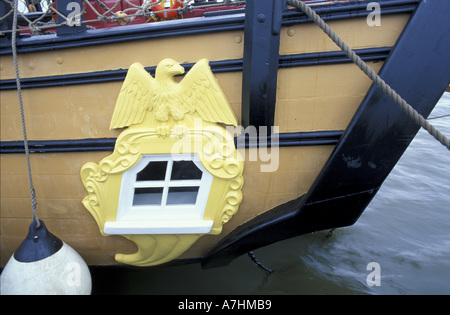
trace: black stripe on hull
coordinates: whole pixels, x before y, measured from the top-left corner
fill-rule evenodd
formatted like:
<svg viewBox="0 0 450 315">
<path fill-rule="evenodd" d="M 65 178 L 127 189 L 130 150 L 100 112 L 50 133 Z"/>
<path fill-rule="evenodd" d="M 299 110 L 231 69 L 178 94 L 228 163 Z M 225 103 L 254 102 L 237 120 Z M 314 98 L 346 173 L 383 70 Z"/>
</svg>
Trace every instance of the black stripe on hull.
<svg viewBox="0 0 450 315">
<path fill-rule="evenodd" d="M 242 147 L 249 148 L 254 147 L 278 145 L 280 147 L 303 146 L 330 145 L 336 145 L 344 132 L 342 131 L 320 131 L 316 132 L 281 133 L 275 139 L 270 136 L 263 139 L 246 137 L 244 138 L 235 138 L 235 143 L 243 144 Z M 112 138 L 102 138 L 100 139 L 91 139 L 59 140 L 28 141 L 29 149 L 31 153 L 56 153 L 79 152 L 108 151 L 113 151 L 115 146 L 116 139 Z M 23 141 L 5 141 L 0 143 L 0 154 L 21 154 L 25 152 Z"/>
</svg>

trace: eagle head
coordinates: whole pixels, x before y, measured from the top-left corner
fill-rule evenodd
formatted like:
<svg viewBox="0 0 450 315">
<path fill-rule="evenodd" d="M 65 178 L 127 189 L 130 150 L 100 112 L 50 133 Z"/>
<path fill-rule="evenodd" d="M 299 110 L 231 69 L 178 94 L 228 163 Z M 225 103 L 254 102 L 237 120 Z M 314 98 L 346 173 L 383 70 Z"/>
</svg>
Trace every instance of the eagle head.
<svg viewBox="0 0 450 315">
<path fill-rule="evenodd" d="M 172 59 L 168 58 L 161 61 L 156 68 L 155 76 L 156 80 L 173 78 L 173 76 L 180 74 L 184 74 L 184 69 L 179 63 Z"/>
</svg>

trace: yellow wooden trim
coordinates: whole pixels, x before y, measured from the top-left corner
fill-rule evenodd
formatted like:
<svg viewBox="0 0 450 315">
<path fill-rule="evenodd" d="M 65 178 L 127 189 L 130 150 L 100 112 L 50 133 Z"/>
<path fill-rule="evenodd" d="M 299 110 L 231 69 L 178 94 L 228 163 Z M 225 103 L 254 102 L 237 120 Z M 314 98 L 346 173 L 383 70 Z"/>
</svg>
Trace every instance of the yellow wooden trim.
<svg viewBox="0 0 450 315">
<path fill-rule="evenodd" d="M 396 42 L 410 18 L 410 14 L 399 14 L 397 15 L 383 16 L 381 26 L 371 27 L 367 24 L 366 18 L 338 20 L 329 22 L 330 27 L 353 49 L 358 49 L 378 47 L 392 47 Z M 309 24 L 300 24 L 282 28 L 280 35 L 280 55 L 300 54 L 305 53 L 336 51 L 340 50 L 337 46 L 317 25 L 311 23 Z"/>
<path fill-rule="evenodd" d="M 80 168 L 89 161 L 100 161 L 111 154 L 107 152 L 78 152 L 76 153 L 58 153 L 32 154 L 31 157 L 34 185 L 37 192 L 38 210 L 39 217 L 44 220 L 49 229 L 79 252 L 88 264 L 95 265 L 117 264 L 113 253 L 132 254 L 137 251 L 137 246 L 131 241 L 118 235 L 103 237 L 96 222 L 80 201 L 86 196 L 86 190 L 80 178 Z M 179 258 L 191 258 L 206 255 L 220 239 L 237 227 L 259 215 L 306 193 L 332 151 L 334 146 L 315 146 L 313 147 L 280 147 L 279 152 L 279 166 L 277 171 L 272 173 L 261 173 L 260 168 L 264 161 L 244 161 L 244 173 L 245 183 L 242 189 L 243 199 L 237 212 L 230 221 L 222 226 L 222 232 L 217 235 L 203 235 Z M 24 154 L 1 154 L 0 159 L 0 199 L 1 267 L 5 264 L 23 240 L 29 227 L 31 211 L 30 207 L 29 188 Z M 243 155 L 249 156 L 248 148 Z"/>
<path fill-rule="evenodd" d="M 275 113 L 275 125 L 280 126 L 280 132 L 304 132 L 326 130 L 344 130 L 347 126 L 365 95 L 372 82 L 353 64 L 340 64 L 336 65 L 311 66 L 286 69 L 280 69 L 278 75 L 278 86 L 277 103 Z M 369 66 L 377 72 L 382 67 L 383 62 L 368 62 Z"/>
<path fill-rule="evenodd" d="M 29 89 L 22 90 L 27 130 L 29 140 L 46 140 L 100 138 L 116 138 L 121 132 L 117 130 L 109 130 L 110 121 L 122 82 L 108 82 L 110 83 L 74 85 L 69 86 Z M 2 141 L 15 141 L 23 138 L 17 93 L 14 89 L 0 92 L 1 113 L 0 118 L 0 137 Z M 241 96 L 242 76 L 241 72 L 218 73 L 215 76 L 220 83 L 223 91 L 239 121 L 241 114 Z"/>
<path fill-rule="evenodd" d="M 84 185 L 89 194 L 83 200 L 83 204 L 94 218 L 102 234 L 106 235 L 104 228 L 106 222 L 116 222 L 119 210 L 119 201 L 123 174 L 134 167 L 144 155 L 179 154 L 195 154 L 203 166 L 213 178 L 202 220 L 214 222 L 209 234 L 217 235 L 222 232 L 222 227 L 237 211 L 242 200 L 243 172 L 244 163 L 234 145 L 234 137 L 223 127 L 213 120 L 225 121 L 220 117 L 234 117 L 230 106 L 218 85 L 212 87 L 206 83 L 206 78 L 210 75 L 210 84 L 215 81 L 205 61 L 201 59 L 191 71 L 190 76 L 180 83 L 176 83 L 170 80 L 174 73 L 168 72 L 169 76 L 158 76 L 154 79 L 148 76 L 139 65 L 129 71 L 119 95 L 111 126 L 128 127 L 117 138 L 114 152 L 98 163 L 88 162 L 81 169 L 81 177 Z M 167 262 L 179 256 L 192 246 L 202 234 L 184 234 L 122 235 L 137 245 L 138 249 L 134 254 L 116 254 L 117 262 L 140 266 L 149 266 Z M 172 91 L 171 98 L 176 96 L 173 91 L 180 89 L 185 103 L 193 93 L 197 102 L 208 102 L 203 98 L 204 88 L 216 90 L 215 108 L 196 103 L 192 107 L 198 109 L 177 118 L 174 114 L 190 104 L 183 104 L 175 99 L 171 100 L 164 95 L 166 87 Z M 163 60 L 156 71 L 160 69 L 180 70 L 173 60 Z M 183 90 L 184 86 L 191 87 L 190 82 L 201 82 L 208 85 Z M 162 93 L 163 103 L 157 104 L 158 97 L 152 98 L 152 94 Z M 159 114 L 167 110 L 172 113 L 167 118 Z M 230 123 L 237 124 L 236 120 L 230 119 Z M 149 106 L 147 100 L 155 100 Z"/>
<path fill-rule="evenodd" d="M 210 34 L 205 34 L 134 41 L 93 46 L 22 54 L 18 55 L 19 70 L 21 78 L 26 78 L 68 74 L 121 69 L 127 69 L 133 62 L 138 62 L 147 67 L 156 66 L 160 60 L 169 57 L 184 63 L 193 63 L 203 58 L 214 60 L 238 59 L 243 57 L 243 41 L 237 41 L 236 38 L 243 38 L 243 31 L 229 31 Z M 12 56 L 0 56 L 0 76 L 3 80 L 15 78 Z"/>
</svg>

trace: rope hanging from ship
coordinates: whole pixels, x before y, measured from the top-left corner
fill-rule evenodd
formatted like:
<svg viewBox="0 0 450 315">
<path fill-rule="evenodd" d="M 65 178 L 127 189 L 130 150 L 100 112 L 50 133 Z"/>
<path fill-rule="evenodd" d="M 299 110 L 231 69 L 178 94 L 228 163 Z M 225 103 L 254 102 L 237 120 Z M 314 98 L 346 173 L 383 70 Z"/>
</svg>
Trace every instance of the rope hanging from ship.
<svg viewBox="0 0 450 315">
<path fill-rule="evenodd" d="M 18 0 L 14 0 L 12 4 L 13 18 L 12 28 L 11 45 L 17 89 L 24 143 L 28 177 L 29 181 L 33 219 L 26 237 L 6 264 L 1 276 L 1 282 L 2 294 L 11 295 L 45 295 L 66 294 L 70 295 L 79 294 L 91 294 L 92 282 L 88 267 L 81 256 L 71 247 L 50 232 L 42 221 L 38 218 L 36 194 L 33 183 L 27 135 L 23 101 L 22 97 L 17 48 L 18 10 Z M 75 264 L 80 270 L 77 286 L 69 283 L 67 276 L 67 267 Z"/>
<path fill-rule="evenodd" d="M 354 63 L 387 95 L 411 118 L 419 125 L 427 131 L 437 140 L 449 150 L 450 150 L 450 138 L 448 138 L 438 130 L 421 115 L 396 92 L 361 59 L 316 13 L 306 4 L 298 0 L 287 0 L 287 3 L 298 8 L 323 30 L 330 38 L 351 60 Z"/>
<path fill-rule="evenodd" d="M 14 66 L 17 89 L 21 118 L 21 122 L 23 135 L 28 177 L 29 181 L 31 201 L 32 210 L 33 214 L 33 219 L 36 224 L 36 229 L 39 229 L 41 225 L 37 212 L 37 201 L 36 194 L 33 183 L 30 160 L 30 154 L 27 135 L 25 120 L 23 101 L 22 97 L 21 88 L 21 83 L 19 74 L 18 57 L 16 43 L 17 32 L 12 32 L 11 44 Z M 18 0 L 13 1 L 13 30 L 17 29 L 18 23 Z"/>
<path fill-rule="evenodd" d="M 274 270 L 266 267 L 258 260 L 253 252 L 254 251 L 250 251 L 247 253 L 249 258 L 250 258 L 252 262 L 256 264 L 258 268 L 265 272 L 268 275 L 274 272 Z"/>
</svg>

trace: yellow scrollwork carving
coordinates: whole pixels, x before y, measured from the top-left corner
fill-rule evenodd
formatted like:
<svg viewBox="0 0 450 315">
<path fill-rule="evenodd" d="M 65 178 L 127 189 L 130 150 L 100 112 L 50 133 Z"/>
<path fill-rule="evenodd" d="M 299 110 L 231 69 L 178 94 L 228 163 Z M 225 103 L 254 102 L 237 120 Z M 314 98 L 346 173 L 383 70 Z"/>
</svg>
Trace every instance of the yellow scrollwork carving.
<svg viewBox="0 0 450 315">
<path fill-rule="evenodd" d="M 86 163 L 81 170 L 81 177 L 88 194 L 83 200 L 83 204 L 95 219 L 102 234 L 108 236 L 104 231 L 105 223 L 118 221 L 119 203 L 123 174 L 134 167 L 144 156 L 166 154 L 195 154 L 203 166 L 213 177 L 203 214 L 203 221 L 212 222 L 211 230 L 207 234 L 221 234 L 223 224 L 227 223 L 237 211 L 242 200 L 243 172 L 243 161 L 235 147 L 233 136 L 218 123 L 237 125 L 237 120 L 225 96 L 210 70 L 206 60 L 199 61 L 179 84 L 173 80 L 173 75 L 185 72 L 180 65 L 172 60 L 168 59 L 162 61 L 157 67 L 155 80 L 150 76 L 140 64 L 135 64 L 130 68 L 118 98 L 111 123 L 111 128 L 128 127 L 117 138 L 114 152 L 96 164 L 92 162 Z M 117 253 L 115 257 L 117 262 L 140 266 L 150 266 L 165 263 L 180 256 L 205 233 L 174 233 L 172 234 L 128 234 L 122 235 L 134 242 L 139 249 L 136 253 L 128 255 Z"/>
</svg>

